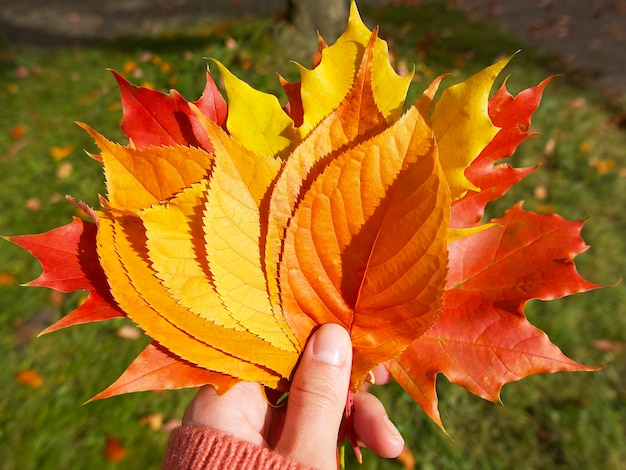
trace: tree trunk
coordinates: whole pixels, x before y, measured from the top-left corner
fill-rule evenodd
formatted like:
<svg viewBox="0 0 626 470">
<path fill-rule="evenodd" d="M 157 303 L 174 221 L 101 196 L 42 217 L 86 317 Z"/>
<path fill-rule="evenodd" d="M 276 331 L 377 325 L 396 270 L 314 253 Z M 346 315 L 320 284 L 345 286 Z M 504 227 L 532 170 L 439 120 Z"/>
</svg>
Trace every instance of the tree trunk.
<svg viewBox="0 0 626 470">
<path fill-rule="evenodd" d="M 349 0 L 288 0 L 289 17 L 294 26 L 298 29 L 299 32 L 307 35 L 314 34 L 317 30 L 328 43 L 333 43 L 336 39 L 345 29 L 349 11 Z"/>
</svg>

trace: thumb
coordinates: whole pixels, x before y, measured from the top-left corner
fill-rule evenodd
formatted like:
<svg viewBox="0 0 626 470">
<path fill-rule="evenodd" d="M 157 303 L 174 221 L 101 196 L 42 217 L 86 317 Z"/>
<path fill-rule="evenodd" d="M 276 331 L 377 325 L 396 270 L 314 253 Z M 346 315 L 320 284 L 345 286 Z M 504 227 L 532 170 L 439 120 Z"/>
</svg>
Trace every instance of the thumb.
<svg viewBox="0 0 626 470">
<path fill-rule="evenodd" d="M 291 385 L 284 427 L 276 449 L 295 460 L 322 469 L 337 468 L 336 454 L 338 434 L 344 411 L 349 386 L 352 357 L 352 346 L 348 332 L 341 325 L 327 324 L 319 328 L 311 337 L 306 346 Z"/>
</svg>

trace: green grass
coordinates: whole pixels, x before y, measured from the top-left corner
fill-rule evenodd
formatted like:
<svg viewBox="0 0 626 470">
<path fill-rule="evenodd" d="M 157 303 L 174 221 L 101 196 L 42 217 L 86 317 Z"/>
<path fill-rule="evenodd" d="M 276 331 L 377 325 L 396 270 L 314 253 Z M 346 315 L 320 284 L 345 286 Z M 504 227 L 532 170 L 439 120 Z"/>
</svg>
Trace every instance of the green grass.
<svg viewBox="0 0 626 470">
<path fill-rule="evenodd" d="M 196 99 L 202 91 L 206 57 L 215 57 L 252 85 L 279 94 L 276 72 L 294 79 L 297 70 L 287 60 L 294 58 L 306 64 L 316 41 L 312 38 L 305 49 L 277 24 L 259 20 L 198 29 L 195 33 L 87 46 L 46 48 L 16 47 L 0 49 L 0 233 L 7 235 L 42 232 L 70 221 L 75 209 L 62 197 L 67 193 L 96 207 L 104 188 L 100 165 L 83 154 L 82 150 L 95 151 L 93 143 L 72 121 L 85 121 L 112 140 L 124 141 L 118 126 L 121 114 L 115 80 L 105 69 L 130 70 L 129 80 L 164 90 L 175 87 L 189 99 Z M 2 241 L 0 248 L 0 353 L 4 358 L 0 374 L 0 467 L 8 469 L 159 468 L 168 433 L 149 429 L 140 419 L 154 413 L 162 413 L 165 421 L 179 418 L 193 392 L 140 393 L 79 406 L 114 380 L 147 342 L 117 337 L 120 321 L 77 327 L 35 339 L 39 330 L 73 309 L 80 296 L 51 297 L 46 289 L 18 287 L 39 274 L 38 263 L 19 248 Z M 527 309 L 532 323 L 545 330 L 564 352 L 580 362 L 609 365 L 600 372 L 535 376 L 505 387 L 501 396 L 507 409 L 485 402 L 440 378 L 438 387 L 443 421 L 451 437 L 446 437 L 403 392 L 392 385 L 376 389 L 415 454 L 418 469 L 487 469 L 530 468 L 619 468 L 626 459 L 626 352 L 603 351 L 593 346 L 598 339 L 626 342 L 626 290 L 618 286 L 553 302 L 532 302 Z M 589 280 L 603 284 L 617 284 L 623 272 L 626 193 L 626 134 L 612 123 L 617 110 L 587 85 L 561 76 L 550 84 L 532 126 L 539 135 L 523 145 L 513 160 L 518 165 L 543 165 L 490 209 L 495 216 L 522 198 L 528 210 L 553 210 L 571 219 L 589 218 L 582 235 L 592 248 L 577 259 L 580 270 Z M 418 78 L 410 94 L 414 98 L 431 79 L 444 72 L 452 72 L 446 83 L 453 83 L 493 62 L 497 58 L 522 50 L 506 70 L 513 93 L 557 72 L 556 61 L 499 33 L 492 25 L 470 24 L 464 16 L 431 4 L 419 10 L 387 8 L 376 11 L 362 9 L 370 24 L 379 23 L 398 63 L 415 64 Z M 124 460 L 117 464 L 106 461 L 103 445 L 108 434 L 117 437 L 128 451 Z M 37 389 L 16 382 L 17 372 L 33 368 L 42 374 L 43 385 Z M 398 469 L 401 465 L 366 454 L 364 469 Z M 54 146 L 74 146 L 74 152 L 58 162 L 49 155 Z M 10 135 L 17 126 L 24 126 L 24 135 L 16 139 Z"/>
</svg>

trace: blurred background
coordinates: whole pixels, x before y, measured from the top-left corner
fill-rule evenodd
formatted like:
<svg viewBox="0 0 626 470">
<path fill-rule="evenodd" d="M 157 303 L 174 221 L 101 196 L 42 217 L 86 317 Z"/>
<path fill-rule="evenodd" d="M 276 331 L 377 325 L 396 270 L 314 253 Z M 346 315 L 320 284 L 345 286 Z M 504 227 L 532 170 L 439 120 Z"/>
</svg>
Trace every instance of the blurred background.
<svg viewBox="0 0 626 470">
<path fill-rule="evenodd" d="M 404 436 L 411 452 L 402 460 L 383 460 L 367 452 L 362 467 L 349 457 L 348 468 L 381 469 L 504 469 L 515 468 L 560 469 L 621 469 L 626 459 L 626 291 L 621 281 L 625 269 L 626 195 L 626 2 L 622 0 L 455 0 L 362 0 L 357 3 L 367 26 L 380 25 L 380 36 L 388 42 L 395 68 L 402 74 L 416 67 L 409 103 L 439 74 L 449 72 L 445 85 L 456 83 L 501 58 L 521 50 L 503 73 L 513 94 L 556 74 L 531 125 L 537 135 L 522 145 L 512 160 L 516 166 L 540 165 L 539 169 L 489 208 L 495 217 L 521 199 L 529 211 L 556 212 L 572 220 L 587 219 L 582 235 L 591 248 L 576 259 L 579 270 L 588 280 L 613 287 L 550 302 L 531 302 L 526 309 L 531 323 L 543 329 L 564 352 L 578 362 L 607 366 L 598 372 L 534 376 L 503 387 L 501 407 L 484 401 L 439 377 L 438 385 L 442 418 L 449 437 L 428 420 L 408 396 L 393 384 L 375 389 Z M 199 98 L 209 57 L 218 59 L 243 80 L 286 101 L 276 75 L 297 81 L 299 77 L 291 59 L 308 66 L 317 47 L 316 30 L 331 44 L 345 27 L 348 3 L 336 0 L 108 0 L 0 0 L 0 234 L 5 236 L 43 232 L 70 222 L 77 210 L 63 198 L 67 193 L 95 208 L 105 189 L 100 164 L 84 155 L 97 149 L 74 121 L 84 121 L 113 141 L 126 142 L 119 128 L 121 109 L 116 82 L 107 69 L 115 69 L 134 83 L 165 91 L 176 88 L 190 101 Z M 114 381 L 149 341 L 134 326 L 122 320 L 82 326 L 37 338 L 38 332 L 75 308 L 84 293 L 62 294 L 45 289 L 19 286 L 39 276 L 40 266 L 27 252 L 0 240 L 0 428 L 0 469 L 159 469 L 169 431 L 178 424 L 193 391 L 141 393 L 80 405 Z"/>
</svg>

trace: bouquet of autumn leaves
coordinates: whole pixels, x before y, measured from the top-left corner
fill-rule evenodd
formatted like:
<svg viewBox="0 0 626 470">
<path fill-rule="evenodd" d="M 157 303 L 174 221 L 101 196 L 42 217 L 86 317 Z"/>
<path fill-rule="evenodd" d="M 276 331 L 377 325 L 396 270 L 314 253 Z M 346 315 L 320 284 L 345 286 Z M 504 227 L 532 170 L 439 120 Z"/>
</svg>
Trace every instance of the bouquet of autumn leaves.
<svg viewBox="0 0 626 470">
<path fill-rule="evenodd" d="M 535 169 L 496 163 L 511 155 L 529 135 L 529 122 L 548 80 L 513 97 L 504 86 L 490 97 L 491 86 L 509 60 L 500 61 L 434 98 L 442 78 L 437 79 L 405 112 L 405 99 L 412 76 L 399 77 L 391 68 L 386 43 L 364 26 L 353 2 L 346 32 L 329 48 L 322 39 L 312 69 L 300 68 L 302 81 L 282 84 L 289 100 L 284 108 L 274 96 L 254 90 L 218 63 L 228 101 L 223 98 L 209 73 L 203 96 L 193 104 L 174 91 L 168 95 L 132 85 L 118 75 L 127 145 L 114 144 L 84 124 L 99 148 L 108 190 L 98 211 L 83 206 L 93 220 L 78 219 L 44 234 L 9 238 L 39 259 L 44 273 L 30 284 L 64 291 L 87 290 L 87 300 L 44 332 L 88 322 L 127 316 L 154 339 L 114 384 L 94 398 L 144 390 L 173 389 L 211 384 L 222 394 L 238 381 L 254 381 L 284 393 L 307 338 L 318 325 L 331 322 L 345 326 L 353 340 L 352 392 L 358 390 L 374 367 L 384 364 L 393 377 L 441 427 L 434 381 L 439 373 L 485 399 L 497 401 L 502 385 L 537 372 L 592 370 L 565 357 L 544 333 L 525 320 L 524 307 L 530 298 L 548 300 L 599 287 L 579 277 L 572 259 L 587 248 L 579 236 L 582 223 L 525 211 L 519 203 L 497 219 L 482 223 L 485 206 Z"/>
</svg>

